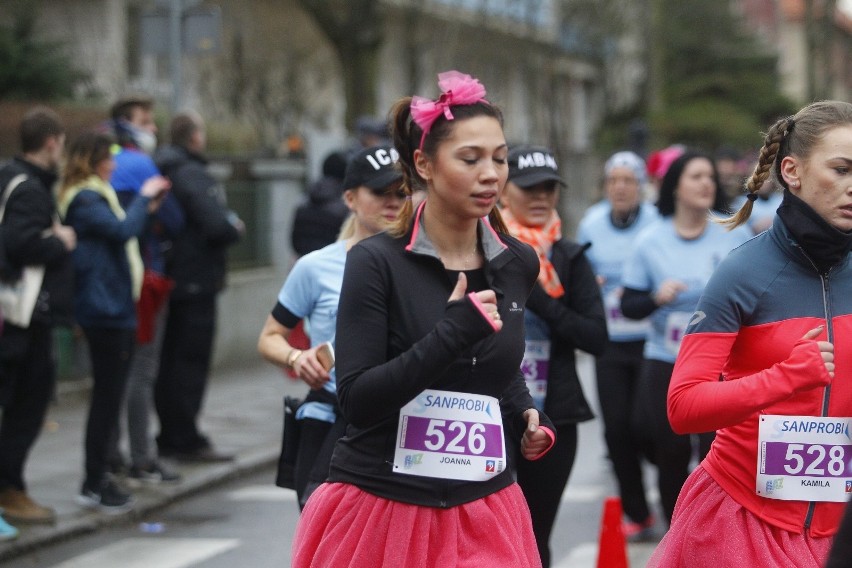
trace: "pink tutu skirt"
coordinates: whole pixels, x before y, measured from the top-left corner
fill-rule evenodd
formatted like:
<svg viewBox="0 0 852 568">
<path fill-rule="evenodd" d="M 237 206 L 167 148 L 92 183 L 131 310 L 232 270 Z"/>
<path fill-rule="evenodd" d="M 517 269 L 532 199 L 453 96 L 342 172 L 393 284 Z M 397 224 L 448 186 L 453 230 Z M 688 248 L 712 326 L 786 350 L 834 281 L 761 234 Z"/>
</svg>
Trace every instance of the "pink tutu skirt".
<svg viewBox="0 0 852 568">
<path fill-rule="evenodd" d="M 646 568 L 717 568 L 732 567 L 767 568 L 822 568 L 827 558 L 834 538 L 830 537 L 816 538 L 787 531 L 768 524 L 743 507 L 721 488 L 705 469 L 699 466 L 690 476 L 681 490 L 674 513 L 671 527 L 658 546 L 648 563 Z"/>
<path fill-rule="evenodd" d="M 520 488 L 515 484 L 482 499 L 446 509 L 419 506 L 385 499 L 365 492 L 353 485 L 342 483 L 325 483 L 318 488 L 309 500 L 298 523 L 293 545 L 292 568 L 484 568 L 526 568 L 541 567 L 528 508 Z"/>
</svg>

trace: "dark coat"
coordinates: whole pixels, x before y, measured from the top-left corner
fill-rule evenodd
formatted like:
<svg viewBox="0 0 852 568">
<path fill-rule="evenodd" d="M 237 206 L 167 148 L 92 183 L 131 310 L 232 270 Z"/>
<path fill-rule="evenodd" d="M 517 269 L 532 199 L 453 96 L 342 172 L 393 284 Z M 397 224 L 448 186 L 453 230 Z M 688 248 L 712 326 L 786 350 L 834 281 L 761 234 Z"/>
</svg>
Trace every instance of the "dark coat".
<svg viewBox="0 0 852 568">
<path fill-rule="evenodd" d="M 226 206 L 223 187 L 207 170 L 207 159 L 180 146 L 166 146 L 155 155 L 155 162 L 162 174 L 172 181 L 171 192 L 177 199 L 184 213 L 185 219 L 185 228 L 174 240 L 172 249 L 166 258 L 166 273 L 176 282 L 170 299 L 179 300 L 205 295 L 215 295 L 224 288 L 227 264 L 226 248 L 240 240 L 240 232 L 230 219 L 234 215 Z"/>
<path fill-rule="evenodd" d="M 43 169 L 21 158 L 15 158 L 0 170 L 0 195 L 5 192 L 10 181 L 19 174 L 25 174 L 28 178 L 16 188 L 8 200 L 1 228 L 9 263 L 22 267 L 26 265 L 45 265 L 45 273 L 41 291 L 32 318 L 33 323 L 52 325 L 70 325 L 72 321 L 73 301 L 73 276 L 70 254 L 58 237 L 43 233 L 50 229 L 56 214 L 56 206 L 51 190 L 56 181 L 56 174 Z"/>
<path fill-rule="evenodd" d="M 74 305 L 76 321 L 83 327 L 99 327 L 119 329 L 135 329 L 137 324 L 137 314 L 133 295 L 131 273 L 126 250 L 127 240 L 142 235 L 149 217 L 148 210 L 149 198 L 140 196 L 129 205 L 124 220 L 116 217 L 106 200 L 95 191 L 83 189 L 71 200 L 64 222 L 73 227 L 77 234 L 78 243 L 73 255 L 76 288 Z"/>
<path fill-rule="evenodd" d="M 544 411 L 556 425 L 576 423 L 595 417 L 584 395 L 576 370 L 575 348 L 594 355 L 601 355 L 606 347 L 608 339 L 605 313 L 599 287 L 593 270 L 584 252 L 589 245 L 582 246 L 568 239 L 561 239 L 553 245 L 551 260 L 566 292 L 560 299 L 553 299 L 537 282 L 527 302 L 527 307 L 546 322 L 551 332 L 551 351 L 549 376 Z"/>
<path fill-rule="evenodd" d="M 346 436 L 336 444 L 330 469 L 329 480 L 348 482 L 381 497 L 431 507 L 450 507 L 482 498 L 515 482 L 509 468 L 487 481 L 442 480 L 393 472 L 393 462 L 400 409 L 425 389 L 488 395 L 499 399 L 504 419 L 517 433 L 524 430 L 523 412 L 534 406 L 520 370 L 524 349 L 524 304 L 538 272 L 538 260 L 532 249 L 509 235 L 498 235 L 484 222 L 480 222 L 480 240 L 485 256 L 484 276 L 488 287 L 495 291 L 503 326 L 496 334 L 469 297 L 448 303 L 456 282 L 445 269 L 418 218 L 408 235 L 397 239 L 384 232 L 357 243 L 347 255 L 338 313 L 336 342 L 338 395 L 343 416 L 349 421 Z M 545 414 L 540 414 L 540 424 L 552 430 L 553 425 Z"/>
<path fill-rule="evenodd" d="M 310 188 L 307 201 L 297 208 L 294 217 L 291 238 L 293 250 L 301 256 L 324 247 L 336 241 L 342 225 L 349 214 L 349 210 L 343 200 L 342 180 L 331 177 L 323 177 Z"/>
</svg>

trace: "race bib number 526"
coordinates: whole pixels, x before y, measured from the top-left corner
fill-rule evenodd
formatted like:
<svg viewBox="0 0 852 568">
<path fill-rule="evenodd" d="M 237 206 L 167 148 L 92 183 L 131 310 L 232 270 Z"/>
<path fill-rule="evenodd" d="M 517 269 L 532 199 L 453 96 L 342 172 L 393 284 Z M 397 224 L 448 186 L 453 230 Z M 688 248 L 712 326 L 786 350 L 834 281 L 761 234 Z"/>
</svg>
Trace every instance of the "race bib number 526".
<svg viewBox="0 0 852 568">
<path fill-rule="evenodd" d="M 394 460 L 394 472 L 440 478 L 476 481 L 487 480 L 502 472 L 506 465 L 504 437 L 499 403 L 496 398 L 480 395 L 428 389 L 402 408 L 400 414 Z"/>
</svg>

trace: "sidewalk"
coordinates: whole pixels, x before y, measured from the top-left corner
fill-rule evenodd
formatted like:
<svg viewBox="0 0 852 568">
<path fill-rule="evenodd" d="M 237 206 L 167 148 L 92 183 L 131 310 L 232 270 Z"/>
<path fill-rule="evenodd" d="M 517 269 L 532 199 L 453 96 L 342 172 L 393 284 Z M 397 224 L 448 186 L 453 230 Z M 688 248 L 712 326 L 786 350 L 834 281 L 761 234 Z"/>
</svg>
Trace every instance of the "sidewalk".
<svg viewBox="0 0 852 568">
<path fill-rule="evenodd" d="M 169 462 L 184 477 L 179 484 L 146 487 L 132 491 L 136 499 L 134 511 L 112 516 L 87 510 L 76 503 L 83 475 L 83 434 L 88 406 L 88 390 L 85 385 L 61 383 L 56 401 L 49 410 L 44 430 L 33 448 L 25 473 L 29 493 L 36 501 L 57 510 L 58 520 L 54 526 L 17 524 L 21 534 L 17 540 L 0 544 L 0 561 L 28 552 L 40 546 L 79 534 L 94 531 L 107 524 L 145 519 L 146 514 L 185 496 L 198 492 L 212 485 L 264 467 L 277 461 L 283 420 L 282 398 L 284 394 L 301 396 L 306 390 L 303 383 L 292 380 L 270 364 L 265 364 L 259 357 L 246 362 L 245 368 L 231 368 L 215 371 L 209 382 L 200 429 L 209 436 L 217 449 L 238 455 L 234 462 L 214 464 L 188 464 Z M 152 435 L 157 431 L 156 419 L 152 417 Z"/>
</svg>

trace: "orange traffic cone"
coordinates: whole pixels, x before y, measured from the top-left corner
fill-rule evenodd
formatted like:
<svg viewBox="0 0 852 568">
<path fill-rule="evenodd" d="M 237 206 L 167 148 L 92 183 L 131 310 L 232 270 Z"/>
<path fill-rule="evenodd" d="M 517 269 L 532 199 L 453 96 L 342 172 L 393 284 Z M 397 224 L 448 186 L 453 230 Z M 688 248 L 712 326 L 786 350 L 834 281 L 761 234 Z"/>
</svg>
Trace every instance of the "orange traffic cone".
<svg viewBox="0 0 852 568">
<path fill-rule="evenodd" d="M 628 568 L 626 540 L 622 530 L 622 509 L 620 497 L 610 497 L 605 500 L 603 516 L 601 526 L 597 564 L 597 568 Z"/>
</svg>

